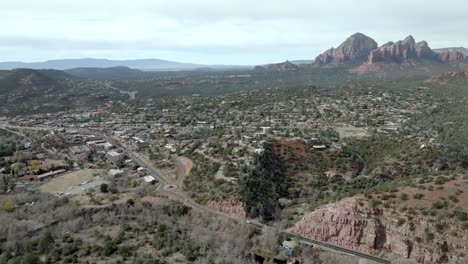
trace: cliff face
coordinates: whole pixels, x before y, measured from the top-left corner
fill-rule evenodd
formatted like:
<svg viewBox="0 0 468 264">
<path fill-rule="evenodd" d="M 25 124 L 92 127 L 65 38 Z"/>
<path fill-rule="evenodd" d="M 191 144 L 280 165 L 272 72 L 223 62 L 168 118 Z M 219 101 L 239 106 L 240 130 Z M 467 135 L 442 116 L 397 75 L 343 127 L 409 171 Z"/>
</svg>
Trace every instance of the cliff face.
<svg viewBox="0 0 468 264">
<path fill-rule="evenodd" d="M 315 58 L 314 65 L 320 66 L 333 65 L 338 65 L 346 63 L 361 63 L 365 61 L 370 51 L 374 50 L 378 47 L 377 43 L 371 38 L 365 35 L 360 33 L 356 33 L 347 39 L 336 49 L 332 48 Z"/>
<path fill-rule="evenodd" d="M 416 43 L 412 36 L 408 36 L 407 38 L 402 41 L 399 41 L 395 43 L 390 42 L 370 52 L 368 59 L 367 64 L 382 63 L 410 63 L 414 60 L 429 60 L 438 61 L 438 55 L 433 51 L 429 48 L 428 43 L 424 41 Z"/>
<path fill-rule="evenodd" d="M 434 49 L 434 51 L 438 53 L 447 52 L 459 52 L 463 54 L 464 56 L 468 56 L 468 50 L 466 48 L 462 47 L 452 47 L 450 48 L 446 48 Z"/>
<path fill-rule="evenodd" d="M 306 237 L 325 241 L 344 246 L 351 249 L 361 250 L 367 252 L 372 252 L 383 247 L 381 246 L 385 240 L 385 232 L 382 231 L 383 225 L 375 218 L 383 213 L 379 211 L 369 208 L 361 207 L 356 200 L 346 199 L 339 203 L 327 205 L 307 215 L 293 227 L 292 231 Z"/>
<path fill-rule="evenodd" d="M 443 50 L 439 52 L 438 55 L 441 60 L 442 61 L 448 63 L 457 63 L 461 61 L 465 60 L 466 56 L 461 52 L 456 50 Z"/>
<path fill-rule="evenodd" d="M 464 236 L 450 240 L 450 236 L 447 232 L 441 235 L 436 233 L 435 238 L 429 241 L 415 242 L 416 235 L 425 239 L 426 229 L 434 227 L 434 222 L 423 216 L 412 216 L 414 225 L 405 224 L 398 224 L 398 220 L 401 214 L 396 215 L 388 209 L 371 207 L 365 199 L 355 198 L 347 198 L 338 202 L 326 205 L 304 216 L 290 231 L 309 238 L 325 241 L 359 251 L 375 254 L 383 253 L 393 258 L 412 259 L 420 263 L 437 263 L 445 259 L 450 263 L 467 263 L 463 252 L 466 245 Z M 448 246 L 450 255 L 445 255 L 440 249 L 445 240 Z M 450 226 L 450 222 L 443 225 Z"/>
</svg>

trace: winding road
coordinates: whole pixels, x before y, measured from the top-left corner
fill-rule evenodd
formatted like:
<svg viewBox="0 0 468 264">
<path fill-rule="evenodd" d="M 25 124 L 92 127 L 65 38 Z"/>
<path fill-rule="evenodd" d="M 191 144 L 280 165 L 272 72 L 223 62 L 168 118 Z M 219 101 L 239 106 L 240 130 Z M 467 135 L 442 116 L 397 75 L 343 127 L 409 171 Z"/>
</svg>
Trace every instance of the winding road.
<svg viewBox="0 0 468 264">
<path fill-rule="evenodd" d="M 303 244 L 330 251 L 347 254 L 380 263 L 390 264 L 391 262 L 383 258 L 357 251 L 324 242 L 303 237 L 285 230 L 278 230 L 272 227 L 258 222 L 250 221 L 226 215 L 218 211 L 213 210 L 197 203 L 184 194 L 181 189 L 179 183 L 173 183 L 160 173 L 147 161 L 139 156 L 139 154 L 135 152 L 130 148 L 121 142 L 123 148 L 129 157 L 130 157 L 142 167 L 144 168 L 156 178 L 158 179 L 163 190 L 166 185 L 174 185 L 178 187 L 171 191 L 175 195 L 181 199 L 187 204 L 202 211 L 235 221 L 243 224 L 247 223 L 261 230 L 268 229 L 273 229 L 288 238 L 294 239 Z"/>
</svg>

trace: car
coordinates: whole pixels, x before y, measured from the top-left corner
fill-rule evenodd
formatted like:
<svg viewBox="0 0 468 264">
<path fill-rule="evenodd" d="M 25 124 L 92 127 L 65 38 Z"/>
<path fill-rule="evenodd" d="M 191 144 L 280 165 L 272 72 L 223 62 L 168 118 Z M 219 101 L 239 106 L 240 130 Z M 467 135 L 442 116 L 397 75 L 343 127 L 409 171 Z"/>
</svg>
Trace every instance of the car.
<svg viewBox="0 0 468 264">
<path fill-rule="evenodd" d="M 251 222 L 252 221 L 246 220 L 246 223 L 250 224 Z"/>
<path fill-rule="evenodd" d="M 189 200 L 185 199 L 183 200 L 186 202 Z"/>
</svg>

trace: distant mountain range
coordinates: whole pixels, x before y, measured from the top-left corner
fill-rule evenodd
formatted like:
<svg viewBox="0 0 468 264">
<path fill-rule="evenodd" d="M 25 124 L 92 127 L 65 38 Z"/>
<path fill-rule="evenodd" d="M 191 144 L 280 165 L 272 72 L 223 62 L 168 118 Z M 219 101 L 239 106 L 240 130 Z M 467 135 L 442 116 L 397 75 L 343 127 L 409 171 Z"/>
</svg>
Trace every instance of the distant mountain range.
<svg viewBox="0 0 468 264">
<path fill-rule="evenodd" d="M 116 67 L 100 68 L 94 67 L 74 68 L 65 70 L 63 71 L 71 75 L 86 79 L 105 80 L 130 79 L 141 78 L 150 72 L 144 72 L 140 70 L 136 69 L 132 69 L 128 67 L 122 66 L 118 66 Z"/>
<path fill-rule="evenodd" d="M 248 66 L 226 65 L 206 65 L 186 63 L 156 59 L 121 60 L 114 60 L 100 59 L 87 58 L 83 59 L 73 59 L 51 60 L 40 62 L 33 62 L 29 63 L 21 62 L 0 62 L 0 69 L 9 70 L 19 68 L 42 69 L 53 69 L 62 70 L 76 68 L 102 68 L 119 67 L 119 66 L 148 71 L 168 71 L 191 70 L 195 70 L 200 68 L 217 69 L 248 69 L 253 67 Z"/>
</svg>

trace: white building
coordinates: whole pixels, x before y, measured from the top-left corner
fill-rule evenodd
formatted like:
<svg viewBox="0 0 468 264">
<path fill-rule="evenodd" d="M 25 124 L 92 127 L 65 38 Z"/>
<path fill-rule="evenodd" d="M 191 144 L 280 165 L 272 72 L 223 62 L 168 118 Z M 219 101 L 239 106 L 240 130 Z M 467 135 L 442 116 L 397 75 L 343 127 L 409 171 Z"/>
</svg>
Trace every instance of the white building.
<svg viewBox="0 0 468 264">
<path fill-rule="evenodd" d="M 123 154 L 112 150 L 112 151 L 107 152 L 106 156 L 109 161 L 113 162 L 117 162 L 123 159 Z"/>
<path fill-rule="evenodd" d="M 149 175 L 148 176 L 144 176 L 143 178 L 146 183 L 153 184 L 157 181 L 156 180 L 153 176 Z"/>
<path fill-rule="evenodd" d="M 109 175 L 113 177 L 118 177 L 122 175 L 123 175 L 124 171 L 117 169 L 112 169 L 110 170 L 109 171 Z"/>
</svg>

